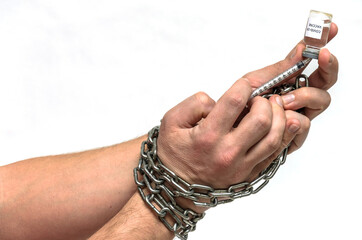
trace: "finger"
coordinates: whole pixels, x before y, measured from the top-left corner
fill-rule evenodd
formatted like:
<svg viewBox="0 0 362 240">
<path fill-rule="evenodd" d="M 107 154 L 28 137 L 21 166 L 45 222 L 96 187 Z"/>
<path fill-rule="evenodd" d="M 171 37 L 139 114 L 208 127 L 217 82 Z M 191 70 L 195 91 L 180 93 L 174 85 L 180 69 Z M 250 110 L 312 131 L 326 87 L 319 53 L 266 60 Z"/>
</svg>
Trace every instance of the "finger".
<svg viewBox="0 0 362 240">
<path fill-rule="evenodd" d="M 298 61 L 302 60 L 302 52 L 306 46 L 304 42 L 304 40 L 301 40 L 288 54 L 286 57 L 287 58 L 292 58 L 296 56 L 298 57 Z M 328 42 L 332 40 L 337 34 L 338 32 L 338 28 L 336 24 L 332 22 L 331 24 L 329 33 L 328 38 Z M 301 54 L 296 54 L 299 53 Z"/>
<path fill-rule="evenodd" d="M 337 80 L 338 76 L 339 64 L 337 58 L 326 49 L 321 49 L 319 55 L 318 62 L 319 66 L 318 66 L 317 70 L 312 73 L 309 78 L 309 82 L 310 86 L 319 88 L 327 90 L 335 84 Z"/>
<path fill-rule="evenodd" d="M 205 92 L 199 92 L 188 98 L 183 101 L 167 112 L 162 120 L 162 125 L 167 127 L 168 126 L 175 126 L 181 128 L 190 128 L 196 125 L 199 121 L 207 116 L 215 105 L 215 101 L 209 97 Z"/>
<path fill-rule="evenodd" d="M 301 124 L 299 129 L 296 133 L 295 137 L 291 142 L 288 149 L 288 154 L 289 154 L 300 148 L 302 146 L 306 139 L 310 129 L 311 123 L 310 119 L 304 115 L 296 112 L 294 111 L 286 110 L 286 115 L 287 119 L 298 119 L 299 123 Z"/>
<path fill-rule="evenodd" d="M 277 76 L 293 66 L 298 62 L 302 60 L 302 53 L 305 48 L 305 45 L 302 41 L 296 45 L 293 49 L 287 56 L 285 59 L 263 68 L 249 73 L 244 76 L 245 77 L 251 79 L 253 79 L 252 84 L 252 88 L 257 88 L 271 79 Z M 287 82 L 287 81 L 292 79 L 303 71 L 303 69 L 301 69 L 293 74 L 286 80 L 283 82 Z"/>
<path fill-rule="evenodd" d="M 338 28 L 337 23 L 336 25 L 333 21 L 331 24 L 329 33 L 328 38 L 328 42 L 332 40 L 337 34 L 338 32 Z"/>
<path fill-rule="evenodd" d="M 249 104 L 250 110 L 241 121 L 237 127 L 232 130 L 229 135 L 231 145 L 241 146 L 240 150 L 240 154 L 246 154 L 249 148 L 250 148 L 262 139 L 269 132 L 272 125 L 272 119 L 273 115 L 271 103 L 267 99 L 260 97 L 255 97 Z"/>
<path fill-rule="evenodd" d="M 295 60 L 292 62 L 298 62 L 304 59 L 302 53 L 304 50 L 306 46 L 303 39 L 292 49 L 292 51 L 287 55 L 286 60 L 291 59 Z M 329 55 L 323 52 L 324 51 L 322 48 L 320 55 L 321 59 L 319 59 L 319 66 L 322 62 L 322 68 L 326 69 L 328 67 L 332 69 L 337 69 L 337 73 L 338 71 L 338 61 L 333 64 L 333 66 L 330 66 L 330 64 L 335 58 L 334 56 L 330 57 L 329 56 Z M 332 22 L 331 25 L 328 37 L 328 42 L 330 41 L 336 36 L 338 32 L 338 28 L 336 24 Z M 324 90 L 330 87 L 335 83 L 337 79 L 332 77 L 334 76 L 332 75 L 331 74 L 331 78 L 332 79 L 326 78 L 328 82 L 330 82 L 328 86 L 325 86 Z M 311 86 L 314 86 L 319 87 L 321 86 L 313 85 L 313 76 L 311 79 Z M 304 68 L 299 71 L 294 76 L 298 74 L 304 70 L 306 68 Z M 335 68 L 335 65 L 337 65 L 337 68 Z"/>
<path fill-rule="evenodd" d="M 299 121 L 300 116 L 297 116 L 293 118 L 287 118 L 286 122 L 286 126 L 284 132 L 282 142 L 277 150 L 265 160 L 269 164 L 276 159 L 283 150 L 291 144 L 291 143 L 297 135 L 303 133 L 298 131 L 301 129 L 302 125 L 300 119 Z M 307 126 L 303 126 L 303 130 Z M 288 114 L 288 117 L 290 117 L 290 114 Z"/>
<path fill-rule="evenodd" d="M 302 53 L 306 46 L 303 40 L 301 40 L 289 53 L 283 60 L 271 65 L 255 71 L 246 74 L 244 77 L 254 80 L 251 83 L 252 88 L 256 88 L 260 86 L 281 73 L 285 71 L 289 68 L 295 65 L 299 61 L 303 60 Z M 338 31 L 338 26 L 334 23 L 332 23 L 330 29 L 328 41 L 332 40 L 336 35 Z M 289 77 L 289 80 L 292 81 L 293 77 L 301 73 L 303 70 L 303 68 Z"/>
<path fill-rule="evenodd" d="M 321 49 L 318 60 L 319 65 L 317 70 L 313 73 L 311 75 L 309 79 L 310 86 L 311 86 L 323 89 L 328 89 L 335 84 L 337 80 L 338 68 L 338 62 L 337 58 L 333 55 L 326 49 Z M 299 51 L 301 47 L 304 51 L 305 45 L 303 40 L 288 54 L 287 58 L 295 56 L 297 61 L 302 60 L 302 54 L 295 50 L 297 48 Z M 328 42 L 332 40 L 336 36 L 338 32 L 338 26 L 332 22 L 329 33 L 328 38 Z"/>
<path fill-rule="evenodd" d="M 282 142 L 280 146 L 277 151 L 276 151 L 270 156 L 263 161 L 259 163 L 259 164 L 255 166 L 250 175 L 249 180 L 252 181 L 276 159 L 283 150 L 291 144 L 292 140 L 296 137 L 297 133 L 301 127 L 301 124 L 299 120 L 295 118 L 291 119 L 286 120 L 286 127 L 284 133 Z"/>
<path fill-rule="evenodd" d="M 224 134 L 229 133 L 232 128 L 238 117 L 245 107 L 251 94 L 251 88 L 249 83 L 247 79 L 241 78 L 235 82 L 231 88 L 219 99 L 214 107 L 207 117 L 203 122 L 203 126 L 208 126 L 209 129 L 212 129 L 218 133 Z"/>
<path fill-rule="evenodd" d="M 298 113 L 294 111 L 286 110 L 286 116 L 287 120 L 286 127 L 283 138 L 282 143 L 279 149 L 273 154 L 269 157 L 264 160 L 254 167 L 249 176 L 247 181 L 252 181 L 258 177 L 262 171 L 266 169 L 278 156 L 284 149 L 284 148 L 288 146 L 288 154 L 289 154 L 301 147 L 307 136 L 309 131 L 310 126 L 310 122 L 308 118 L 303 115 Z"/>
<path fill-rule="evenodd" d="M 286 118 L 282 104 L 280 96 L 274 94 L 270 99 L 272 110 L 272 124 L 270 130 L 267 135 L 263 138 L 257 143 L 247 152 L 246 161 L 250 163 L 253 167 L 268 157 L 276 151 L 280 146 L 283 138 L 283 134 L 285 130 Z"/>
<path fill-rule="evenodd" d="M 321 113 L 326 109 L 327 109 L 331 102 L 331 98 L 328 92 L 317 88 L 309 87 L 304 87 L 293 91 L 287 94 L 282 96 L 283 103 L 285 109 L 290 110 L 294 110 L 303 109 L 305 115 L 311 120 L 313 119 Z"/>
</svg>

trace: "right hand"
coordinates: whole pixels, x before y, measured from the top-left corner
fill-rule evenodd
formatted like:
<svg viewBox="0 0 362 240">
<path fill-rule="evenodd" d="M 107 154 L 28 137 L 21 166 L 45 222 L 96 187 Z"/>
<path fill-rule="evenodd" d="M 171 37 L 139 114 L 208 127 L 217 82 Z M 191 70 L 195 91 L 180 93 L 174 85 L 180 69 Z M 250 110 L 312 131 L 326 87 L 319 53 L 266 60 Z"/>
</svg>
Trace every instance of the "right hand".
<svg viewBox="0 0 362 240">
<path fill-rule="evenodd" d="M 269 100 L 258 96 L 248 103 L 250 110 L 235 128 L 234 124 L 245 107 L 252 90 L 248 80 L 241 78 L 215 103 L 206 93 L 198 93 L 185 100 L 165 114 L 161 124 L 158 141 L 158 155 L 165 165 L 188 182 L 208 185 L 217 188 L 226 188 L 233 184 L 245 181 L 249 178 L 255 166 L 275 153 L 280 147 L 285 129 L 286 118 L 280 96 L 274 96 Z"/>
<path fill-rule="evenodd" d="M 249 73 L 239 80 L 219 99 L 217 103 L 204 93 L 199 93 L 185 100 L 165 114 L 161 124 L 158 142 L 158 154 L 164 164 L 188 182 L 208 185 L 217 188 L 225 188 L 237 183 L 254 180 L 262 170 L 266 168 L 275 157 L 292 141 L 292 150 L 299 148 L 308 134 L 311 119 L 323 111 L 329 104 L 330 99 L 325 91 L 337 81 L 338 61 L 328 64 L 329 54 L 321 54 L 319 61 L 320 67 L 311 77 L 311 85 L 316 88 L 309 88 L 295 91 L 295 102 L 283 106 L 280 96 L 273 96 L 269 100 L 259 97 L 254 98 L 249 105 L 250 111 L 241 119 L 240 123 L 236 124 L 240 114 L 245 108 L 252 89 L 259 86 L 266 81 L 301 60 L 301 52 L 305 46 L 301 41 L 284 60 L 262 69 Z M 294 111 L 302 106 L 310 109 L 310 113 L 305 116 Z M 329 39 L 330 41 L 337 33 L 337 26 L 332 23 Z M 333 73 L 324 75 L 320 72 Z"/>
<path fill-rule="evenodd" d="M 275 152 L 277 153 L 289 145 L 288 154 L 292 153 L 301 147 L 307 137 L 312 120 L 328 108 L 331 98 L 327 91 L 330 88 L 336 83 L 338 76 L 338 69 L 339 64 L 337 58 L 325 48 L 320 50 L 318 61 L 318 67 L 309 77 L 309 87 L 296 90 L 289 94 L 283 96 L 284 107 L 287 120 L 286 127 L 286 131 L 280 149 Z M 260 86 L 270 79 L 286 69 L 294 65 L 303 59 L 302 53 L 306 46 L 302 39 L 283 60 L 271 65 L 244 75 L 244 77 L 248 78 L 253 88 Z M 273 156 L 265 160 L 255 167 L 251 175 L 250 180 L 255 179 L 259 174 L 263 170 L 273 161 L 276 156 Z M 328 38 L 329 42 L 338 34 L 338 28 L 336 24 L 332 22 Z M 288 79 L 288 83 L 295 83 L 295 78 Z M 284 101 L 291 96 L 294 96 L 292 101 Z M 296 112 L 299 109 L 303 109 L 303 114 Z M 296 135 L 292 132 L 297 130 Z M 299 71 L 296 75 L 300 73 Z"/>
</svg>

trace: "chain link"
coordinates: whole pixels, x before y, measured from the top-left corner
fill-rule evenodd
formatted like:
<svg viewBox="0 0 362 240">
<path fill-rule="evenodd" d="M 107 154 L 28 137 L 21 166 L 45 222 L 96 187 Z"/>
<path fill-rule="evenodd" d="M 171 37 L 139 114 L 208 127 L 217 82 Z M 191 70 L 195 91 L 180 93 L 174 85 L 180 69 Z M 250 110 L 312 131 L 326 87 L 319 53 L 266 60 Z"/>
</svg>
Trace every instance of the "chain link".
<svg viewBox="0 0 362 240">
<path fill-rule="evenodd" d="M 177 237 L 184 240 L 188 239 L 188 233 L 196 229 L 196 223 L 204 217 L 205 213 L 198 213 L 190 209 L 184 209 L 177 205 L 176 198 L 181 197 L 191 200 L 196 206 L 209 207 L 214 207 L 220 204 L 231 202 L 236 199 L 248 196 L 258 192 L 267 185 L 270 180 L 275 174 L 281 165 L 285 163 L 288 151 L 287 146 L 270 165 L 265 170 L 261 172 L 258 178 L 251 182 L 244 182 L 229 186 L 227 189 L 215 189 L 211 186 L 196 184 L 191 184 L 179 177 L 171 170 L 164 165 L 157 155 L 157 139 L 159 131 L 159 126 L 156 126 L 149 132 L 147 140 L 142 143 L 141 148 L 139 164 L 134 170 L 134 178 L 140 194 L 144 201 L 155 211 L 159 218 L 170 231 L 174 232 Z M 299 74 L 294 85 L 283 85 L 274 90 L 272 94 L 267 94 L 263 96 L 267 98 L 274 94 L 282 95 L 301 87 L 304 81 L 304 86 L 308 86 L 308 76 Z"/>
</svg>

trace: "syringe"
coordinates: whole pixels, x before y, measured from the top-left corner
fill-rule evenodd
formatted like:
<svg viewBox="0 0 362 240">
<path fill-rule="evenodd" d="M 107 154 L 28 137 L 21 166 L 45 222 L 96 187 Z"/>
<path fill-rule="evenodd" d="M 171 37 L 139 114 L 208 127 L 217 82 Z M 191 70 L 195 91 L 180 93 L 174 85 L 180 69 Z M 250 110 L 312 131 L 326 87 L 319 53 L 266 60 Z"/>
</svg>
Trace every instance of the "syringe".
<svg viewBox="0 0 362 240">
<path fill-rule="evenodd" d="M 256 96 L 260 95 L 261 94 L 267 90 L 271 88 L 285 80 L 290 76 L 299 70 L 303 68 L 313 59 L 310 58 L 308 58 L 299 62 L 295 65 L 279 75 L 267 82 L 253 91 L 249 99 L 250 100 Z"/>
</svg>

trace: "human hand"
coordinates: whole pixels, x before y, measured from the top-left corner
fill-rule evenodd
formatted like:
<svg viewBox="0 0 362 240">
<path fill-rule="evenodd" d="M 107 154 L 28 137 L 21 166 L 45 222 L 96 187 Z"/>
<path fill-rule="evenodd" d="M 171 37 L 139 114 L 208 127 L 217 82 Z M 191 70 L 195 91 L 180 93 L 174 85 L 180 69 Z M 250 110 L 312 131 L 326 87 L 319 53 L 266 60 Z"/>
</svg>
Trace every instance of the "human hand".
<svg viewBox="0 0 362 240">
<path fill-rule="evenodd" d="M 309 77 L 309 87 L 296 90 L 282 97 L 287 119 L 286 128 L 281 146 L 275 153 L 281 152 L 283 148 L 289 145 L 288 153 L 291 153 L 301 147 L 305 140 L 308 134 L 310 126 L 310 121 L 320 114 L 329 106 L 331 99 L 327 91 L 331 87 L 336 83 L 338 75 L 338 59 L 325 48 L 320 51 L 318 62 L 319 66 Z M 284 60 L 259 70 L 246 74 L 244 77 L 248 78 L 254 88 L 256 88 L 275 76 L 302 60 L 302 52 L 305 48 L 305 44 L 302 40 L 287 56 Z M 277 157 L 273 155 L 258 165 L 254 170 L 251 179 L 255 178 L 263 170 Z M 332 40 L 336 35 L 338 31 L 337 25 L 332 22 L 328 41 Z M 295 77 L 289 79 L 289 83 L 295 83 Z M 303 114 L 294 111 L 303 108 Z M 302 70 L 293 75 L 295 76 L 300 74 Z M 293 130 L 297 133 L 292 134 Z"/>
<path fill-rule="evenodd" d="M 290 52 L 283 60 L 271 65 L 255 71 L 250 72 L 243 76 L 244 78 L 248 78 L 249 82 L 253 89 L 255 89 L 265 83 L 272 78 L 278 75 L 287 69 L 295 65 L 299 61 L 303 60 L 302 53 L 306 46 L 302 39 Z M 336 60 L 335 56 L 331 55 L 327 49 L 322 49 L 319 55 L 318 63 L 319 65 L 318 69 L 310 76 L 310 87 L 314 87 L 326 90 L 335 84 L 337 80 L 338 70 L 338 61 L 333 61 Z M 335 23 L 331 23 L 330 31 L 329 33 L 328 42 L 332 40 L 336 36 L 338 32 L 338 28 Z M 288 81 L 290 83 L 294 83 L 295 79 L 291 77 Z M 295 76 L 300 74 L 303 69 L 292 75 Z"/>
<path fill-rule="evenodd" d="M 329 94 L 325 91 L 337 81 L 338 63 L 336 58 L 325 49 L 321 51 L 319 61 L 320 66 L 310 77 L 310 88 L 296 90 L 283 99 L 284 105 L 279 96 L 273 96 L 269 101 L 260 97 L 255 97 L 249 105 L 250 110 L 238 125 L 234 124 L 245 107 L 252 89 L 259 86 L 302 59 L 302 51 L 305 46 L 301 41 L 284 60 L 262 69 L 249 73 L 235 83 L 216 103 L 204 93 L 199 93 L 187 99 L 168 112 L 162 120 L 158 142 L 159 149 L 158 154 L 162 161 L 178 175 L 190 182 L 209 185 L 215 188 L 224 188 L 236 183 L 252 180 L 291 142 L 291 152 L 300 147 L 308 133 L 311 119 L 319 114 L 328 107 L 330 100 Z M 330 40 L 337 34 L 337 25 L 332 24 L 330 35 Z M 305 107 L 305 116 L 293 111 Z M 329 64 L 329 57 L 335 60 Z"/>
<path fill-rule="evenodd" d="M 282 139 L 286 120 L 280 96 L 274 96 L 269 100 L 258 96 L 248 103 L 250 111 L 241 121 L 238 126 L 234 127 L 235 122 L 247 103 L 251 93 L 251 88 L 247 79 L 239 79 L 216 103 L 204 93 L 198 93 L 182 102 L 165 114 L 161 124 L 157 143 L 158 147 L 158 155 L 165 165 L 189 183 L 196 183 L 211 186 L 216 189 L 225 188 L 237 183 L 244 182 L 257 164 L 274 153 L 278 149 Z"/>
</svg>

